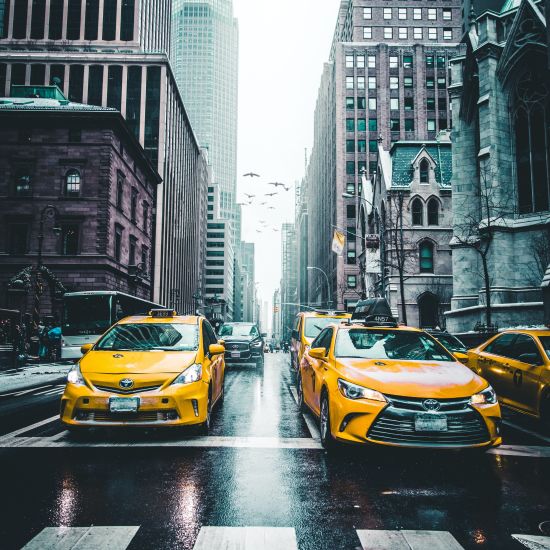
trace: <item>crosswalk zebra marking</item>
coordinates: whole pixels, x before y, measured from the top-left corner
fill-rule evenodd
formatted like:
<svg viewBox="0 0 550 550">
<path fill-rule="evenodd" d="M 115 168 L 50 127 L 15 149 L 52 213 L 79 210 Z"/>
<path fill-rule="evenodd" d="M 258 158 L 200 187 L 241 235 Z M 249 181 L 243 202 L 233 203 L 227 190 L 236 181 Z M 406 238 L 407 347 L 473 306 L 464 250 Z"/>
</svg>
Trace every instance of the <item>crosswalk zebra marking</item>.
<svg viewBox="0 0 550 550">
<path fill-rule="evenodd" d="M 310 413 L 302 413 L 302 415 L 310 433 L 311 437 L 316 440 L 320 440 L 320 433 L 318 427 L 312 419 Z M 290 391 L 297 405 L 298 403 L 298 397 L 296 388 L 294 386 L 290 386 Z"/>
<path fill-rule="evenodd" d="M 463 550 L 463 548 L 448 531 L 406 530 L 357 530 L 357 534 L 360 540 L 363 550 L 425 550 L 429 548 L 431 550 Z"/>
<path fill-rule="evenodd" d="M 194 550 L 298 550 L 295 528 L 280 527 L 207 527 L 201 528 L 193 549 Z"/>
<path fill-rule="evenodd" d="M 546 536 L 539 536 L 520 534 L 512 534 L 511 536 L 520 543 L 531 550 L 550 550 L 550 537 Z"/>
<path fill-rule="evenodd" d="M 22 550 L 124 550 L 128 547 L 138 530 L 140 526 L 93 526 L 89 527 L 48 527 L 43 529 L 40 533 L 24 546 Z"/>
</svg>

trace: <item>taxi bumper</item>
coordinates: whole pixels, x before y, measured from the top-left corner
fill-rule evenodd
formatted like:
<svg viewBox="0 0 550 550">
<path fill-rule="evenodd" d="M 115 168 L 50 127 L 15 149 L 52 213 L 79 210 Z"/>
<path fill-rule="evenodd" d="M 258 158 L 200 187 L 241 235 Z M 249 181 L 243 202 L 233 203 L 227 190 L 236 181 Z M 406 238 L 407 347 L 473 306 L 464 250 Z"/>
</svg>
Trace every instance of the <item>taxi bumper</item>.
<svg viewBox="0 0 550 550">
<path fill-rule="evenodd" d="M 199 381 L 186 385 L 171 385 L 166 388 L 123 396 L 116 392 L 102 391 L 82 385 L 67 384 L 61 400 L 60 411 L 60 419 L 62 423 L 70 427 L 83 426 L 93 427 L 106 426 L 148 427 L 155 426 L 180 426 L 200 424 L 206 422 L 208 398 L 208 384 L 203 381 Z M 112 412 L 110 406 L 111 398 L 123 399 L 130 398 L 140 398 L 137 412 Z"/>
<path fill-rule="evenodd" d="M 441 400 L 442 404 L 441 410 L 436 413 L 427 413 L 422 407 L 422 399 L 396 398 L 390 397 L 388 403 L 364 400 L 349 400 L 337 392 L 333 393 L 330 399 L 331 426 L 333 435 L 336 439 L 343 442 L 414 448 L 424 448 L 428 447 L 448 449 L 495 447 L 502 443 L 500 432 L 501 416 L 498 403 L 493 405 L 471 406 L 468 398 Z M 446 429 L 439 431 L 418 431 L 416 423 L 417 416 L 431 414 L 446 418 Z"/>
</svg>

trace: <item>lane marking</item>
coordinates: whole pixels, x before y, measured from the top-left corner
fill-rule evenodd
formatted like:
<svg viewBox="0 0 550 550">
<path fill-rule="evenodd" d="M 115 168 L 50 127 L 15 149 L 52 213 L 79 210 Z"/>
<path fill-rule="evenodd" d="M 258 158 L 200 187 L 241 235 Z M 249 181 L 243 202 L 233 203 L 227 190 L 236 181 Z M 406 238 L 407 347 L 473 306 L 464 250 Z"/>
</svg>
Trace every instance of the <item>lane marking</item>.
<svg viewBox="0 0 550 550">
<path fill-rule="evenodd" d="M 550 458 L 550 447 L 546 446 L 532 446 L 510 445 L 501 445 L 500 447 L 486 451 L 490 454 L 510 456 L 530 457 L 539 458 Z"/>
<path fill-rule="evenodd" d="M 53 388 L 48 390 L 47 390 L 34 394 L 35 395 L 47 395 L 60 394 L 64 391 L 61 389 L 57 388 Z"/>
<path fill-rule="evenodd" d="M 519 534 L 512 534 L 511 536 L 520 543 L 531 550 L 550 550 L 550 537 L 546 536 L 539 536 Z"/>
<path fill-rule="evenodd" d="M 302 413 L 302 416 L 306 424 L 312 438 L 316 440 L 320 440 L 320 433 L 318 427 L 314 421 L 311 417 L 310 413 Z M 295 401 L 298 406 L 298 397 L 296 388 L 291 385 L 289 387 Z"/>
<path fill-rule="evenodd" d="M 23 395 L 32 392 L 46 388 L 50 388 L 52 384 L 48 384 L 48 385 L 41 386 L 22 391 L 17 391 L 0 395 L 0 397 L 17 396 Z"/>
<path fill-rule="evenodd" d="M 14 438 L 24 433 L 52 422 L 59 419 L 59 415 L 56 415 L 24 427 L 17 430 L 4 435 L 0 439 L 0 447 L 4 441 Z"/>
<path fill-rule="evenodd" d="M 448 531 L 400 530 L 357 530 L 357 534 L 360 540 L 363 550 L 425 550 L 428 548 L 431 550 L 463 550 L 463 548 Z"/>
<path fill-rule="evenodd" d="M 294 528 L 279 527 L 217 527 L 203 526 L 200 530 L 198 537 L 192 550 L 298 550 L 297 540 Z"/>
<path fill-rule="evenodd" d="M 519 431 L 521 431 L 529 435 L 537 438 L 548 443 L 550 443 L 550 437 L 545 436 L 534 431 L 523 427 L 507 420 L 503 420 L 503 424 L 504 424 L 510 427 Z"/>
<path fill-rule="evenodd" d="M 45 528 L 27 544 L 23 548 L 23 550 L 41 550 L 48 548 L 59 550 L 87 550 L 91 549 L 98 550 L 124 550 L 128 547 L 138 530 L 140 526 L 93 526 L 89 527 L 49 527 Z"/>
</svg>

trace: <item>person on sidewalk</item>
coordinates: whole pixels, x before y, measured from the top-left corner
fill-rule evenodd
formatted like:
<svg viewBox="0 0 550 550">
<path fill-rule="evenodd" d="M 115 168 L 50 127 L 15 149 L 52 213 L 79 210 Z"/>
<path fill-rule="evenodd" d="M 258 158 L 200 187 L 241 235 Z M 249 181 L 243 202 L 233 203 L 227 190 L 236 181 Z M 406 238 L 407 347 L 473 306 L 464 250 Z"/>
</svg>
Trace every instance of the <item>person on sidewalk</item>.
<svg viewBox="0 0 550 550">
<path fill-rule="evenodd" d="M 60 355 L 61 339 L 61 328 L 59 324 L 55 324 L 48 332 L 49 350 L 48 356 L 51 361 L 57 361 Z"/>
</svg>

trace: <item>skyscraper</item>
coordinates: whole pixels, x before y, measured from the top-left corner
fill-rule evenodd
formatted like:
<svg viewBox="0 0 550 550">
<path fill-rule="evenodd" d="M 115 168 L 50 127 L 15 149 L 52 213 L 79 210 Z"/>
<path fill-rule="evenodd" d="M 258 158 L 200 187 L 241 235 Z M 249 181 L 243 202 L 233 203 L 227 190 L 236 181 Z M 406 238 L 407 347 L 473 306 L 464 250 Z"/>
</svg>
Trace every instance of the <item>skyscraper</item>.
<svg viewBox="0 0 550 550">
<path fill-rule="evenodd" d="M 236 208 L 237 115 L 238 111 L 238 22 L 233 16 L 232 0 L 173 0 L 172 41 L 172 57 L 174 65 L 174 73 L 193 126 L 200 144 L 208 149 L 214 181 L 220 188 L 220 216 L 236 221 L 234 226 L 240 229 L 239 217 L 240 213 Z M 234 241 L 240 240 L 240 233 Z"/>
<path fill-rule="evenodd" d="M 57 83 L 71 101 L 116 108 L 120 111 L 163 178 L 163 183 L 159 186 L 156 207 L 156 231 L 154 261 L 154 299 L 187 313 L 193 310 L 193 295 L 202 288 L 206 231 L 206 204 L 208 169 L 205 155 L 195 137 L 169 63 L 170 43 L 171 0 L 39 0 L 31 2 L 16 0 L 0 0 L 0 95 L 9 95 L 11 84 L 32 84 Z"/>
</svg>

